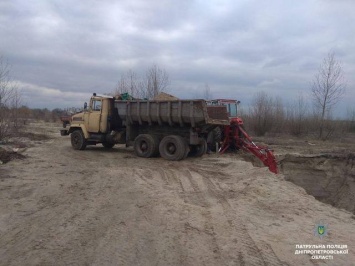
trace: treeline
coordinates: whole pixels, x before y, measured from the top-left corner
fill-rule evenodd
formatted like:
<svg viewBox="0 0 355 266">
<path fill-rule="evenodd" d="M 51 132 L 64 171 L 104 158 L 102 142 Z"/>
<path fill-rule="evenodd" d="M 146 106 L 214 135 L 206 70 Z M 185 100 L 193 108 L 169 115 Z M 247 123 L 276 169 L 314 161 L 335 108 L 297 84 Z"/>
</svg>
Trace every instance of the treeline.
<svg viewBox="0 0 355 266">
<path fill-rule="evenodd" d="M 42 109 L 38 108 L 31 109 L 26 106 L 17 107 L 19 108 L 8 106 L 2 105 L 0 108 L 0 140 L 1 140 L 7 137 L 14 136 L 18 135 L 24 127 L 32 121 L 57 122 L 59 124 L 61 116 L 73 114 L 74 113 L 70 111 L 74 108 L 65 109 L 61 109 L 57 108 L 52 110 L 45 108 Z"/>
<path fill-rule="evenodd" d="M 319 139 L 324 140 L 328 139 L 335 135 L 339 135 L 348 132 L 355 132 L 355 127 L 354 123 L 355 117 L 355 109 L 349 110 L 347 119 L 343 120 L 338 119 L 334 121 L 333 114 L 334 108 L 341 100 L 345 92 L 346 83 L 343 74 L 342 66 L 340 61 L 336 60 L 334 53 L 330 52 L 324 59 L 313 79 L 310 91 L 310 97 L 311 102 L 309 102 L 301 95 L 292 103 L 284 106 L 282 99 L 279 97 L 273 98 L 264 92 L 257 93 L 254 98 L 248 111 L 243 115 L 248 126 L 256 135 L 261 136 L 271 133 L 286 133 L 298 136 L 311 134 Z"/>
<path fill-rule="evenodd" d="M 14 136 L 19 135 L 26 124 L 28 124 L 30 120 L 42 120 L 46 122 L 55 122 L 59 121 L 59 117 L 68 113 L 70 114 L 72 110 L 68 110 L 58 109 L 50 110 L 46 108 L 42 109 L 37 108 L 31 109 L 24 105 L 23 105 L 21 92 L 11 78 L 10 73 L 10 67 L 6 60 L 4 60 L 0 55 L 0 140 L 10 136 Z"/>
<path fill-rule="evenodd" d="M 4 61 L 2 57 L 0 57 L 0 141 L 11 134 L 19 132 L 21 125 L 19 117 L 22 116 L 23 109 L 20 108 L 21 104 L 21 94 L 16 86 L 12 83 L 9 75 L 10 71 L 8 63 Z"/>
<path fill-rule="evenodd" d="M 334 119 L 330 111 L 323 119 L 318 109 L 301 94 L 292 103 L 284 103 L 280 97 L 273 97 L 264 92 L 258 92 L 253 98 L 250 107 L 241 107 L 239 114 L 244 120 L 246 129 L 255 136 L 266 136 L 264 135 L 275 136 L 285 134 L 299 137 L 304 136 L 311 136 L 319 139 L 319 130 L 322 126 L 322 135 L 320 139 L 326 140 L 333 137 L 337 137 L 345 133 L 355 133 L 355 109 L 351 110 L 349 109 L 347 113 L 347 117 L 343 119 Z"/>
</svg>

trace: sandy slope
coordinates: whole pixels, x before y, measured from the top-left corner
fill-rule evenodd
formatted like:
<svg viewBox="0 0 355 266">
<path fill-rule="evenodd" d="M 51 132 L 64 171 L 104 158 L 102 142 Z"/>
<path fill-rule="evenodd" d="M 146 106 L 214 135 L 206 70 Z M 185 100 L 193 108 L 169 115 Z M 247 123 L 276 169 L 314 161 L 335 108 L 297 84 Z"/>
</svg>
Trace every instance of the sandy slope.
<svg viewBox="0 0 355 266">
<path fill-rule="evenodd" d="M 91 147 L 84 151 L 73 151 L 68 137 L 56 137 L 55 139 L 26 150 L 27 159 L 14 161 L 0 166 L 0 265 L 9 265 L 189 265 L 351 265 L 355 260 L 355 220 L 352 214 L 319 202 L 292 183 L 283 180 L 283 175 L 274 176 L 265 168 L 257 168 L 235 156 L 206 155 L 202 158 L 190 158 L 181 162 L 169 162 L 160 158 L 144 159 L 135 157 L 133 152 L 121 147 L 108 151 L 100 147 Z M 348 244 L 349 255 L 336 255 L 333 260 L 311 260 L 311 255 L 295 255 L 295 244 Z M 313 235 L 313 228 L 318 220 L 324 220 L 329 226 L 328 236 L 321 240 Z"/>
</svg>

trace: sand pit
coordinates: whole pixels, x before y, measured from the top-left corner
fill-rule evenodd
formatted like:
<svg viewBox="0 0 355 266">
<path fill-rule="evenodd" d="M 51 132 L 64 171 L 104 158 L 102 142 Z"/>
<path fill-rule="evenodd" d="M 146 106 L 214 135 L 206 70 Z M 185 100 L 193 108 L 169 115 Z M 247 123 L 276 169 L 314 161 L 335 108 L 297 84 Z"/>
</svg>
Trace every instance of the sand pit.
<svg viewBox="0 0 355 266">
<path fill-rule="evenodd" d="M 284 175 L 286 180 L 290 181 L 303 188 L 311 195 L 322 202 L 330 204 L 338 208 L 345 209 L 355 214 L 355 156 L 353 153 L 343 154 L 336 154 L 331 154 L 309 155 L 308 156 L 287 154 L 283 160 L 282 158 L 280 170 Z"/>
</svg>

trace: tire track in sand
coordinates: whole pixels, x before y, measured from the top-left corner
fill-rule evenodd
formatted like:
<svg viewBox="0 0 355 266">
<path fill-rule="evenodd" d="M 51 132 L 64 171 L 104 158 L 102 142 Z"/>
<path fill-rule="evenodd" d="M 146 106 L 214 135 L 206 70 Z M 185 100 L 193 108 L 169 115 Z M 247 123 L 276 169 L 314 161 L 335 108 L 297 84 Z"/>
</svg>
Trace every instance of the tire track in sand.
<svg viewBox="0 0 355 266">
<path fill-rule="evenodd" d="M 237 240 L 236 248 L 239 252 L 237 258 L 238 263 L 248 265 L 284 265 L 278 258 L 269 245 L 269 249 L 266 249 L 266 252 L 262 252 L 263 248 L 258 246 L 258 245 L 253 239 L 248 232 L 246 225 L 245 219 L 241 216 L 237 214 L 238 210 L 231 205 L 226 197 L 229 193 L 227 191 L 223 191 L 222 186 L 214 184 L 213 178 L 207 176 L 203 179 L 209 189 L 212 197 L 208 197 L 216 199 L 219 204 L 223 209 L 224 215 L 228 222 L 230 226 L 230 231 L 232 238 Z M 245 187 L 241 192 L 245 189 L 249 189 L 246 185 Z"/>
</svg>

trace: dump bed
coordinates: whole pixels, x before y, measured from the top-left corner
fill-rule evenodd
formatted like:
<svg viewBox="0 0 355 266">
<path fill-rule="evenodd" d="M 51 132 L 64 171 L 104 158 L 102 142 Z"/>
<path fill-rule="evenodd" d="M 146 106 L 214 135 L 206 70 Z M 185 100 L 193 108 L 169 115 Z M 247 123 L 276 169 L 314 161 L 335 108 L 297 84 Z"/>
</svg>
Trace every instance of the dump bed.
<svg viewBox="0 0 355 266">
<path fill-rule="evenodd" d="M 205 124 L 214 125 L 228 125 L 229 121 L 227 112 L 225 106 L 212 106 L 214 107 L 207 106 L 205 100 L 177 100 L 155 101 L 147 101 L 141 100 L 125 101 L 115 100 L 115 108 L 117 108 L 120 119 L 127 124 L 141 124 L 146 123 L 150 125 L 153 124 L 176 126 L 176 125 L 185 126 L 191 126 L 193 127 L 207 125 Z"/>
</svg>

